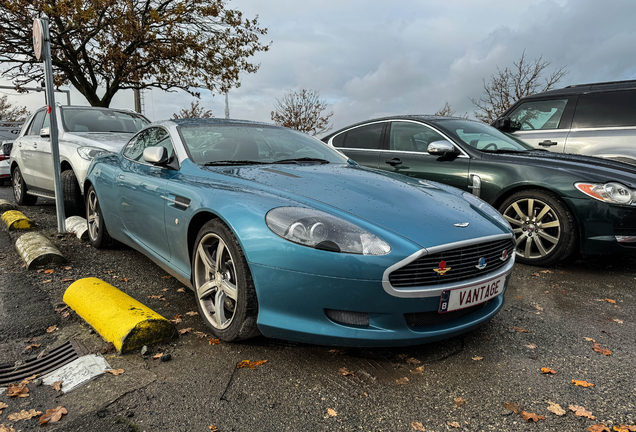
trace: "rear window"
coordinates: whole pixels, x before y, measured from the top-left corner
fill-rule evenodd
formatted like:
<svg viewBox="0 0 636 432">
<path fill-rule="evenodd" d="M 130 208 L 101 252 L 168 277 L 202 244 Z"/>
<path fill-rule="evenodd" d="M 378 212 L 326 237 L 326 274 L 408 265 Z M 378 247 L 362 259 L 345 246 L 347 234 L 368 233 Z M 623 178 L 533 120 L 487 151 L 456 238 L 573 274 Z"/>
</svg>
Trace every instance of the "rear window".
<svg viewBox="0 0 636 432">
<path fill-rule="evenodd" d="M 380 139 L 385 123 L 375 123 L 368 125 L 362 126 L 352 129 L 347 132 L 343 144 L 339 145 L 334 144 L 333 146 L 356 149 L 380 149 Z"/>
<path fill-rule="evenodd" d="M 636 126 L 636 90 L 630 90 L 626 91 L 620 91 L 601 93 L 584 94 L 579 96 L 573 121 L 572 128 L 579 128 L 615 127 L 626 126 Z"/>
</svg>

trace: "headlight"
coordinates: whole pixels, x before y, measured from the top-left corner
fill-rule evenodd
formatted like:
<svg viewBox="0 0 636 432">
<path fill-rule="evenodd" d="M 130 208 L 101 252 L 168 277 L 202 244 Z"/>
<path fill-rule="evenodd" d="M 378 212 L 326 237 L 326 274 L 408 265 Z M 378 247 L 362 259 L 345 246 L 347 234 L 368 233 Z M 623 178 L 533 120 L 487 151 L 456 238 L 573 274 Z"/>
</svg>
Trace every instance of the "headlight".
<svg viewBox="0 0 636 432">
<path fill-rule="evenodd" d="M 582 192 L 591 197 L 601 201 L 615 204 L 628 205 L 636 201 L 636 191 L 633 190 L 617 182 L 610 182 L 605 184 L 585 183 L 575 183 L 575 187 Z"/>
<path fill-rule="evenodd" d="M 77 154 L 84 159 L 89 161 L 96 157 L 100 155 L 110 153 L 106 150 L 94 147 L 81 147 L 77 149 Z"/>
<path fill-rule="evenodd" d="M 265 218 L 267 226 L 277 235 L 289 241 L 305 246 L 328 251 L 356 254 L 371 255 L 384 255 L 390 252 L 391 248 L 387 243 L 370 233 L 348 222 L 324 212 L 307 208 L 291 207 L 280 207 L 269 211 Z"/>
<path fill-rule="evenodd" d="M 512 229 L 508 221 L 493 207 L 489 204 L 483 200 L 468 192 L 464 192 L 463 197 L 473 206 L 478 208 L 483 211 L 487 214 L 503 224 L 507 227 L 509 227 Z"/>
</svg>

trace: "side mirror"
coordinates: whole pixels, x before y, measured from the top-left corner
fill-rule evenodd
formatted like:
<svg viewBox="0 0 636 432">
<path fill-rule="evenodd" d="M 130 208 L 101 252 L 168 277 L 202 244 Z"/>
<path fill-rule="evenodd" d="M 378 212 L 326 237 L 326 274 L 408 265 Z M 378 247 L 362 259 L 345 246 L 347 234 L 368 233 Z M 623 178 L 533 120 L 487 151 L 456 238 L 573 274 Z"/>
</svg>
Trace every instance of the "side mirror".
<svg viewBox="0 0 636 432">
<path fill-rule="evenodd" d="M 428 153 L 432 155 L 439 156 L 451 156 L 459 154 L 459 150 L 450 142 L 446 140 L 435 141 L 430 143 L 427 148 Z"/>
<path fill-rule="evenodd" d="M 50 137 L 50 128 L 48 127 L 44 128 L 43 127 L 40 131 L 40 137 L 45 138 Z"/>
<path fill-rule="evenodd" d="M 168 156 L 166 148 L 158 146 L 156 147 L 149 147 L 144 150 L 143 155 L 143 159 L 147 162 L 154 165 L 165 165 L 168 161 Z"/>
<path fill-rule="evenodd" d="M 509 117 L 500 117 L 493 122 L 492 126 L 499 130 L 505 131 L 509 131 L 511 128 L 511 122 Z"/>
</svg>

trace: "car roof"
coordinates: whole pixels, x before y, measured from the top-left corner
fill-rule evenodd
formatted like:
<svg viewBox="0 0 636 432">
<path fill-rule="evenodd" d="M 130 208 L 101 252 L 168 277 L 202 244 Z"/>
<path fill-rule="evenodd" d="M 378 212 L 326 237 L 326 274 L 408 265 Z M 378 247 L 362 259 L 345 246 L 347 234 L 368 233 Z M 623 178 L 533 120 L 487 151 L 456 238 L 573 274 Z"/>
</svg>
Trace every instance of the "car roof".
<svg viewBox="0 0 636 432">
<path fill-rule="evenodd" d="M 229 125 L 255 127 L 259 126 L 266 127 L 272 127 L 285 129 L 281 126 L 269 123 L 237 119 L 213 118 L 187 118 L 183 119 L 169 119 L 155 122 L 152 124 L 167 124 L 172 123 L 178 126 L 216 125 Z"/>
<path fill-rule="evenodd" d="M 563 96 L 581 94 L 595 92 L 613 91 L 631 89 L 636 89 L 636 80 L 628 80 L 624 81 L 618 81 L 594 83 L 572 85 L 559 89 L 551 90 L 526 96 L 525 96 L 519 100 L 522 100 L 541 98 L 548 96 Z"/>
</svg>

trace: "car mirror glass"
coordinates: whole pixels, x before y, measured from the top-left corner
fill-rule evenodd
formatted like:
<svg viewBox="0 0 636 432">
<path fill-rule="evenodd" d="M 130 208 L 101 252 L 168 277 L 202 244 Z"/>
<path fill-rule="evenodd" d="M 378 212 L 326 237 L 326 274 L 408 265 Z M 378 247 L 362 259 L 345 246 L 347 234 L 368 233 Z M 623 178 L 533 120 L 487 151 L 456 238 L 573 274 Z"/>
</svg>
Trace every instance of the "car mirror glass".
<svg viewBox="0 0 636 432">
<path fill-rule="evenodd" d="M 167 150 L 163 147 L 158 146 L 156 147 L 149 147 L 143 150 L 143 157 L 144 161 L 154 165 L 161 165 L 167 163 L 168 159 Z"/>
<path fill-rule="evenodd" d="M 49 127 L 45 127 L 40 130 L 40 137 L 45 138 L 50 137 L 50 129 Z"/>
<path fill-rule="evenodd" d="M 446 140 L 435 141 L 430 143 L 427 148 L 428 153 L 432 155 L 439 156 L 446 156 L 455 155 L 459 154 L 459 150 L 450 142 Z"/>
</svg>

